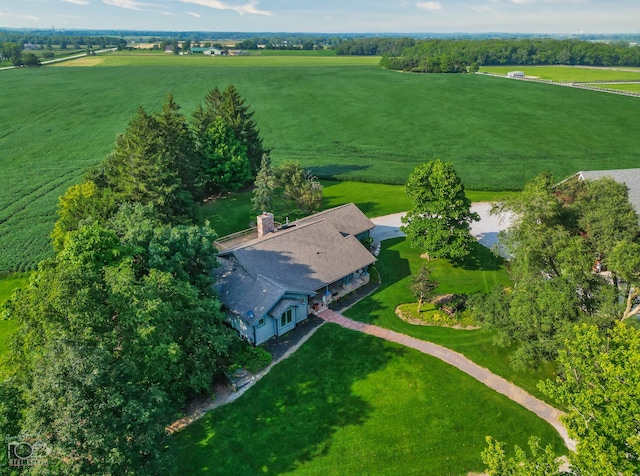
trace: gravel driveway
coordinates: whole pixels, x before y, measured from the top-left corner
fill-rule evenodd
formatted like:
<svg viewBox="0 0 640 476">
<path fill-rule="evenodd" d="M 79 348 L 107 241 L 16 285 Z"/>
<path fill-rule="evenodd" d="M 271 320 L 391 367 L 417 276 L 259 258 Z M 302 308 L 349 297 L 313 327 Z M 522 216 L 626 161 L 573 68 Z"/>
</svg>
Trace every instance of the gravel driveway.
<svg viewBox="0 0 640 476">
<path fill-rule="evenodd" d="M 510 225 L 510 217 L 506 215 L 496 216 L 490 214 L 491 203 L 487 202 L 477 202 L 472 204 L 471 211 L 478 213 L 482 219 L 478 222 L 471 223 L 471 232 L 478 240 L 483 245 L 490 248 L 498 242 L 498 233 L 503 230 L 507 229 Z M 401 225 L 401 217 L 407 213 L 405 212 L 372 218 L 371 221 L 377 226 L 372 230 L 371 235 L 375 241 L 381 241 L 392 238 L 403 237 L 404 235 L 399 228 Z"/>
</svg>

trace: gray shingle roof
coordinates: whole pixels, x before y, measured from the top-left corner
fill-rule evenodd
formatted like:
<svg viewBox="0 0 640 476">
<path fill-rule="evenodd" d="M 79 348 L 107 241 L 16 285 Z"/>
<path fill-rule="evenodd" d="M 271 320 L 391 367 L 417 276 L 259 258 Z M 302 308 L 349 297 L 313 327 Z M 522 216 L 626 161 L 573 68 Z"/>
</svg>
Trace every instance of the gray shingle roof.
<svg viewBox="0 0 640 476">
<path fill-rule="evenodd" d="M 228 307 L 230 311 L 239 316 L 249 325 L 255 325 L 260 318 L 274 307 L 284 295 L 287 290 L 263 276 L 252 277 L 231 258 L 220 258 L 221 267 L 217 269 L 216 283 L 215 287 L 222 302 Z"/>
<path fill-rule="evenodd" d="M 351 203 L 326 210 L 298 220 L 294 223 L 300 225 L 314 222 L 320 220 L 324 220 L 332 225 L 339 231 L 344 234 L 355 235 L 365 232 L 374 228 L 374 225 L 355 204 Z"/>
<path fill-rule="evenodd" d="M 589 171 L 581 171 L 576 174 L 578 177 L 584 180 L 597 180 L 604 177 L 609 177 L 620 183 L 624 183 L 629 188 L 629 201 L 635 207 L 636 212 L 640 213 L 640 168 L 636 168 L 632 169 L 605 170 Z"/>
<path fill-rule="evenodd" d="M 233 254 L 245 270 L 252 276 L 264 275 L 290 290 L 315 291 L 375 262 L 375 257 L 353 236 L 344 236 L 330 224 L 322 220 L 267 235 L 262 239 L 236 249 Z"/>
<path fill-rule="evenodd" d="M 376 259 L 359 241 L 354 235 L 371 229 L 374 225 L 355 205 L 351 204 L 329 210 L 298 221 L 290 228 L 276 232 L 219 253 L 219 258 L 223 266 L 218 272 L 216 288 L 223 303 L 233 312 L 241 317 L 250 325 L 254 325 L 260 317 L 274 309 L 287 292 L 291 292 L 312 295 L 318 290 L 374 263 Z"/>
</svg>

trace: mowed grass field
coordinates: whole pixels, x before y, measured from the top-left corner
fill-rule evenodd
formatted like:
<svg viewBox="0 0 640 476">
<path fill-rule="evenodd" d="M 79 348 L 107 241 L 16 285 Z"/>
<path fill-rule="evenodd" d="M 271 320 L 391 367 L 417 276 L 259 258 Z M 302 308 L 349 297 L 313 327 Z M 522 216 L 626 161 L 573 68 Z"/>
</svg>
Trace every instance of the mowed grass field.
<svg viewBox="0 0 640 476">
<path fill-rule="evenodd" d="M 536 435 L 546 444 L 551 444 L 558 453 L 566 452 L 557 434 L 549 425 L 528 411 L 465 374 L 431 356 L 332 324 L 327 324 L 289 358 L 283 361 L 234 403 L 216 409 L 173 437 L 180 453 L 179 470 L 180 474 L 253 475 L 418 475 L 425 476 L 460 475 L 484 470 L 479 454 L 486 446 L 485 438 L 488 434 L 506 443 L 510 454 L 515 443 L 525 448 L 529 435 Z"/>
<path fill-rule="evenodd" d="M 633 80 L 640 81 L 640 68 L 599 68 L 568 66 L 540 66 L 514 65 L 510 66 L 482 66 L 479 71 L 504 75 L 513 70 L 522 71 L 528 76 L 532 76 L 556 82 L 582 82 L 601 81 L 624 80 Z"/>
<path fill-rule="evenodd" d="M 62 66 L 0 71 L 0 124 L 4 125 L 0 131 L 0 271 L 27 269 L 50 253 L 49 236 L 54 221 L 57 199 L 70 185 L 79 181 L 83 171 L 103 158 L 112 148 L 117 134 L 123 132 L 139 106 L 156 112 L 170 92 L 188 115 L 212 87 L 234 84 L 256 113 L 255 118 L 275 163 L 295 159 L 321 177 L 402 184 L 417 164 L 436 158 L 452 161 L 468 189 L 518 189 L 533 175 L 549 169 L 560 179 L 579 170 L 636 166 L 640 157 L 640 136 L 636 131 L 640 112 L 635 99 L 474 75 L 417 75 L 377 69 L 377 58 L 274 56 L 219 58 L 128 54 L 91 58 Z"/>
</svg>

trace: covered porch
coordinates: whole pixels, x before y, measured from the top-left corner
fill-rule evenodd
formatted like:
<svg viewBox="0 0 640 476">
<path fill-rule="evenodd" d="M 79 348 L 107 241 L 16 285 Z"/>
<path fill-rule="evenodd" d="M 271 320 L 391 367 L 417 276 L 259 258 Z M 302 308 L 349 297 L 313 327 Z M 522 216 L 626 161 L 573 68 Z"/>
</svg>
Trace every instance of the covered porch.
<svg viewBox="0 0 640 476">
<path fill-rule="evenodd" d="M 367 268 L 363 268 L 317 290 L 315 296 L 309 299 L 309 313 L 317 313 L 328 308 L 331 303 L 337 301 L 346 295 L 368 284 L 370 279 L 370 275 Z"/>
</svg>

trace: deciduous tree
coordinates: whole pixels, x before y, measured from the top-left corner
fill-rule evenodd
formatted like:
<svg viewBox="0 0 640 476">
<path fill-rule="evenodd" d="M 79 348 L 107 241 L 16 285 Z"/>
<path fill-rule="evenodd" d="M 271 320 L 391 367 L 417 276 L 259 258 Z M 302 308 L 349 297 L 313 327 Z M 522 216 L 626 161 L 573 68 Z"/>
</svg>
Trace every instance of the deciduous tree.
<svg viewBox="0 0 640 476">
<path fill-rule="evenodd" d="M 455 172 L 451 163 L 444 163 L 439 160 L 435 160 L 417 167 L 407 180 L 406 191 L 412 203 L 411 209 L 402 220 L 404 224 L 401 228 L 405 233 L 411 245 L 423 249 L 429 258 L 438 257 L 457 259 L 464 258 L 469 252 L 470 245 L 476 240 L 470 233 L 470 222 L 479 220 L 479 215 L 470 211 L 471 203 L 465 194 L 463 184 Z"/>
<path fill-rule="evenodd" d="M 431 279 L 432 268 L 424 264 L 420 269 L 419 273 L 412 278 L 411 291 L 418 300 L 418 305 L 417 312 L 421 313 L 421 307 L 424 301 L 429 299 L 433 296 L 433 292 L 439 284 Z"/>
<path fill-rule="evenodd" d="M 275 173 L 278 184 L 283 187 L 283 193 L 284 197 L 295 201 L 296 205 L 306 214 L 318 208 L 321 204 L 323 195 L 322 186 L 316 177 L 309 170 L 305 170 L 296 162 L 289 161 L 282 164 L 276 168 Z"/>
</svg>

